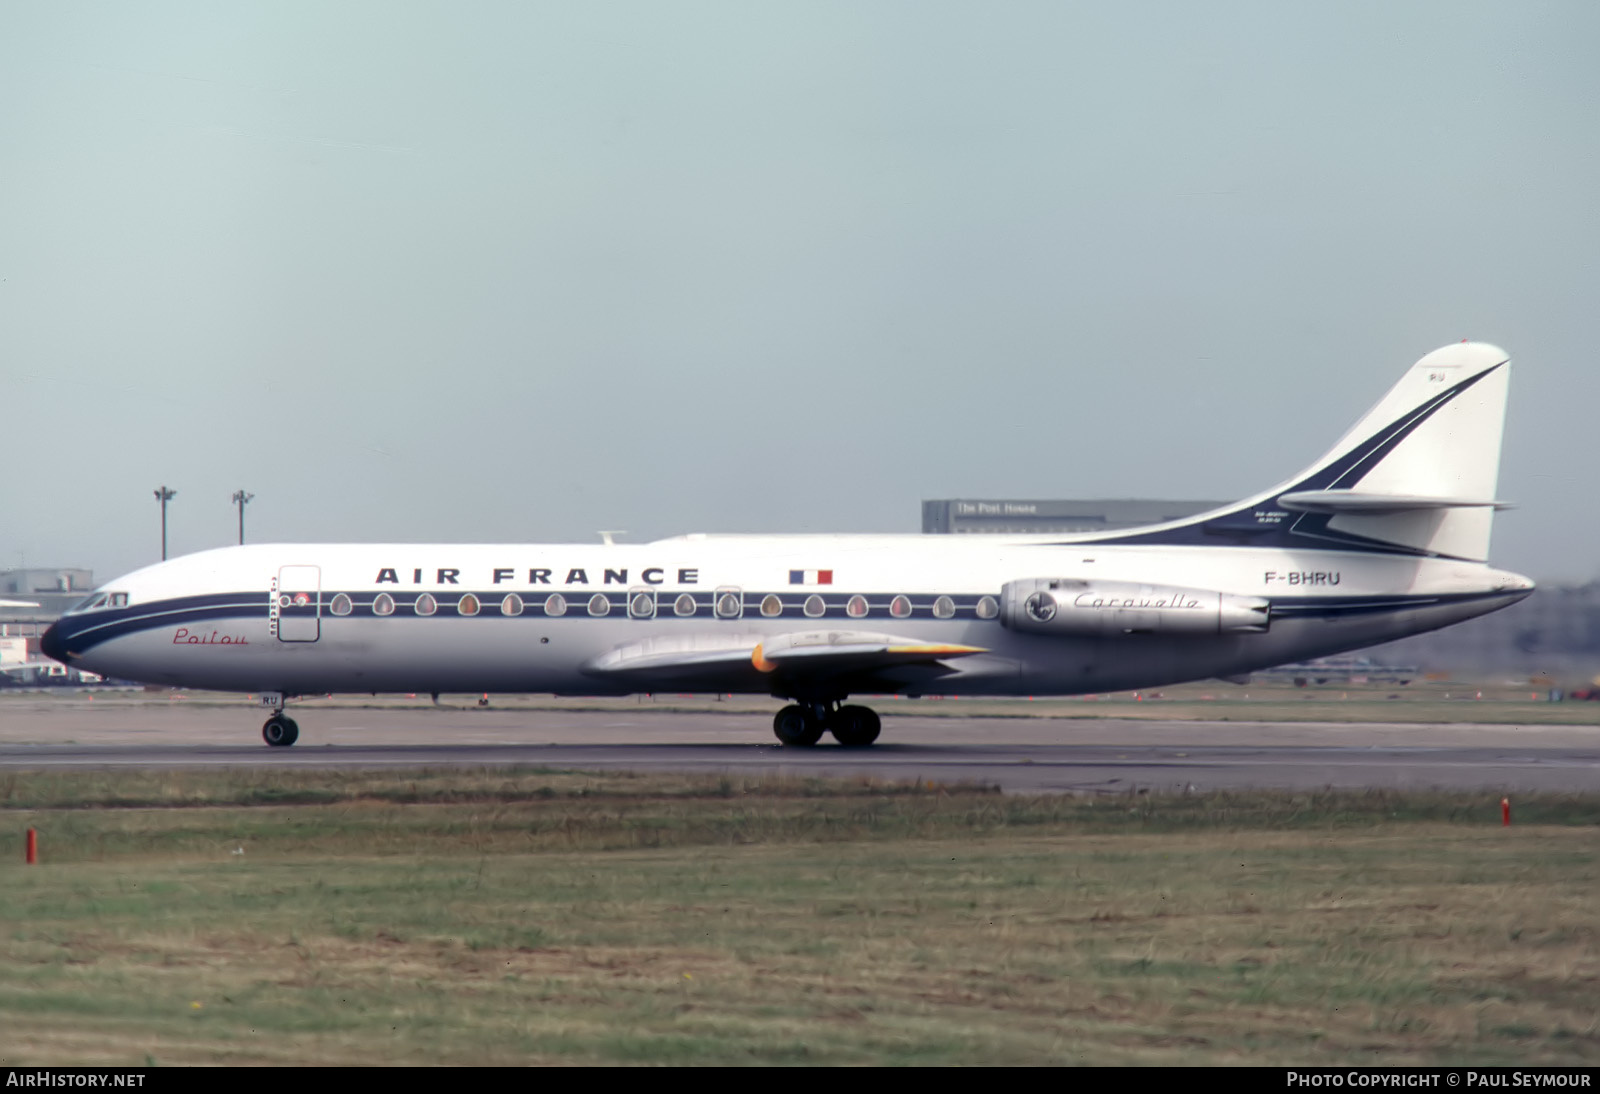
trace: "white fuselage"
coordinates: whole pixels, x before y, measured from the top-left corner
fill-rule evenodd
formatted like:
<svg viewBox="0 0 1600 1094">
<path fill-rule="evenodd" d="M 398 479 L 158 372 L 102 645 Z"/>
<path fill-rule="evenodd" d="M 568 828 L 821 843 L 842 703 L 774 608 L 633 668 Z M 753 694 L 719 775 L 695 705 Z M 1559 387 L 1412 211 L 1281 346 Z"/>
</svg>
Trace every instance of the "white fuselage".
<svg viewBox="0 0 1600 1094">
<path fill-rule="evenodd" d="M 1070 694 L 1145 687 L 1250 670 L 1369 645 L 1461 621 L 1517 601 L 1533 588 L 1529 580 L 1476 562 L 1356 551 L 1108 544 L 1087 536 L 686 536 L 639 545 L 263 544 L 206 551 L 145 568 L 104 586 L 105 603 L 67 614 L 50 634 L 46 652 L 111 678 L 189 687 L 280 693 L 469 691 L 607 694 L 660 690 L 840 696 L 853 692 L 924 694 Z M 1013 625 L 996 610 L 1008 583 L 1039 578 L 1209 591 L 1270 602 L 1270 624 L 1259 633 L 1030 633 Z M 760 662 L 763 642 L 823 633 L 889 636 L 899 643 L 964 649 L 960 656 L 776 672 Z M 620 650 L 668 658 L 671 671 L 610 672 Z M 697 651 L 751 653 L 694 663 Z"/>
</svg>

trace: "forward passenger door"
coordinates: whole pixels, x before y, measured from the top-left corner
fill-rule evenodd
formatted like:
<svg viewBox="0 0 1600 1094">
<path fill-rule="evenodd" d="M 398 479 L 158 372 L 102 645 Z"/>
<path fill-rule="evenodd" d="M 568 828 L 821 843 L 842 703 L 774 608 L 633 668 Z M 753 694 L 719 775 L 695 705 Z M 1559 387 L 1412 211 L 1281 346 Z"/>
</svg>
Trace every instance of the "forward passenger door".
<svg viewBox="0 0 1600 1094">
<path fill-rule="evenodd" d="M 279 642 L 316 642 L 320 636 L 320 567 L 311 565 L 288 565 L 280 568 L 272 586 L 269 610 L 269 628 Z"/>
</svg>

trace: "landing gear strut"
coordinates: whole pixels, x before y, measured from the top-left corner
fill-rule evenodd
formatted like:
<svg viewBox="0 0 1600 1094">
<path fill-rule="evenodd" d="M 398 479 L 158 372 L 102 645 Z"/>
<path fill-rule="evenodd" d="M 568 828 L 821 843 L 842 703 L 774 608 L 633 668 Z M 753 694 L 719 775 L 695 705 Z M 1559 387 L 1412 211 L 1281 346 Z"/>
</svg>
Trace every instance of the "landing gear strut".
<svg viewBox="0 0 1600 1094">
<path fill-rule="evenodd" d="M 817 744 L 825 732 L 831 732 L 840 745 L 847 747 L 865 747 L 875 742 L 882 728 L 879 716 L 869 708 L 856 705 L 837 706 L 826 703 L 785 705 L 774 717 L 774 733 L 783 745 L 791 747 L 809 747 Z"/>
</svg>

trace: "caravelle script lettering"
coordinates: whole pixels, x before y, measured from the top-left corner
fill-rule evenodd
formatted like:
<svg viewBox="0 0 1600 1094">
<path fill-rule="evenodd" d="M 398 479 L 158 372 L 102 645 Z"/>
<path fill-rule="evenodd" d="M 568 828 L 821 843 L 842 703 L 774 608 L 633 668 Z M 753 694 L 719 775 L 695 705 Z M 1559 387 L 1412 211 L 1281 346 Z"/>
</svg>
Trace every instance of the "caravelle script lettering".
<svg viewBox="0 0 1600 1094">
<path fill-rule="evenodd" d="M 1085 592 L 1074 599 L 1074 607 L 1097 609 L 1112 608 L 1137 608 L 1190 610 L 1203 607 L 1199 599 L 1178 594 L 1170 596 L 1154 598 L 1126 597 L 1109 597 Z"/>
</svg>

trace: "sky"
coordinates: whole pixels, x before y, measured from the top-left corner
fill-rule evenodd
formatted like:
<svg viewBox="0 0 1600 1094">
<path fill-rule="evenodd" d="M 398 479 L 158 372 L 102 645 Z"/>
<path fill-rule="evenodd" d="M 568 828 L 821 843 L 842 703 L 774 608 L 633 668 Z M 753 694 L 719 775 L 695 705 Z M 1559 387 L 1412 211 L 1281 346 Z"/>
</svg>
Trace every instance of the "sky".
<svg viewBox="0 0 1600 1094">
<path fill-rule="evenodd" d="M 249 541 L 593 541 L 601 528 L 635 541 L 688 532 L 916 532 L 924 497 L 1243 497 L 1311 463 L 1425 352 L 1465 337 L 1503 345 L 1515 359 L 1499 494 L 1519 507 L 1496 517 L 1494 563 L 1549 581 L 1600 577 L 1600 380 L 1593 363 L 1600 304 L 1600 5 L 1589 3 L 1269 3 L 599 2 L 85 3 L 0 1 L 0 547 L 0 566 L 90 566 L 102 582 L 160 557 L 157 486 L 169 486 L 173 555 L 235 541 L 234 490 L 249 490 Z"/>
</svg>

